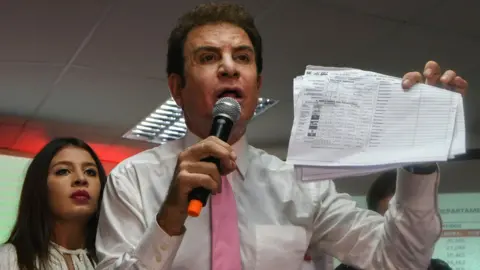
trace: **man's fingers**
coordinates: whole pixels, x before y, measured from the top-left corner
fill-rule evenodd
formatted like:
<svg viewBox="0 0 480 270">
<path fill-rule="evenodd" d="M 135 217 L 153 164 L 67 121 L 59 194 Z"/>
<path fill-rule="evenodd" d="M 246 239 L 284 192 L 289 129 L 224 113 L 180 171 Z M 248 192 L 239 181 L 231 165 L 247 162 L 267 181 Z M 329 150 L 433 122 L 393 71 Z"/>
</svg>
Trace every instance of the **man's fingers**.
<svg viewBox="0 0 480 270">
<path fill-rule="evenodd" d="M 406 90 L 410 89 L 415 84 L 423 81 L 423 75 L 418 72 L 409 72 L 404 75 L 402 81 L 402 87 Z"/>
<path fill-rule="evenodd" d="M 190 147 L 185 151 L 181 153 L 179 158 L 197 161 L 209 157 L 213 157 L 217 158 L 222 161 L 222 164 L 230 164 L 230 161 L 236 159 L 236 155 L 233 150 L 228 144 L 224 145 L 219 143 L 218 141 L 212 140 L 204 140 Z"/>
<path fill-rule="evenodd" d="M 441 70 L 440 66 L 437 62 L 433 61 L 428 61 L 425 66 L 424 70 L 423 75 L 425 78 L 425 83 L 431 85 L 436 85 L 441 75 Z"/>
</svg>

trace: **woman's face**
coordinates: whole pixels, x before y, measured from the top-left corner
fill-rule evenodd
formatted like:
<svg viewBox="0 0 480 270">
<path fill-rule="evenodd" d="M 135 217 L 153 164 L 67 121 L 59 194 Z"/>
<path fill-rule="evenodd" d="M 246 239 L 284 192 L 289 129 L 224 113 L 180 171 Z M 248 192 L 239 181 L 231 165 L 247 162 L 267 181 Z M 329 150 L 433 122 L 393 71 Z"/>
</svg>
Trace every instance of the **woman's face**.
<svg viewBox="0 0 480 270">
<path fill-rule="evenodd" d="M 89 153 L 84 149 L 73 146 L 67 146 L 58 152 L 52 160 L 50 164 L 47 183 L 49 192 L 49 201 L 55 219 L 65 220 L 73 220 L 73 219 L 86 221 L 96 212 L 101 186 L 98 170 L 95 162 Z"/>
</svg>

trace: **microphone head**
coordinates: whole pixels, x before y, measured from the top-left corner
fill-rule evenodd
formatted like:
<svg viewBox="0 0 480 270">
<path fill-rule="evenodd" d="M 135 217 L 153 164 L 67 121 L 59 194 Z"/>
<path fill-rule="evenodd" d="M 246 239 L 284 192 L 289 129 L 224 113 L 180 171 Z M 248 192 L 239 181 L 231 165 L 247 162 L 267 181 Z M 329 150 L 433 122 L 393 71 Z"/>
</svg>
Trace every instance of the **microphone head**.
<svg viewBox="0 0 480 270">
<path fill-rule="evenodd" d="M 229 97 L 223 97 L 218 100 L 215 104 L 214 108 L 213 109 L 213 116 L 214 118 L 220 115 L 230 118 L 234 123 L 240 118 L 241 112 L 241 107 L 237 100 L 233 98 Z"/>
</svg>

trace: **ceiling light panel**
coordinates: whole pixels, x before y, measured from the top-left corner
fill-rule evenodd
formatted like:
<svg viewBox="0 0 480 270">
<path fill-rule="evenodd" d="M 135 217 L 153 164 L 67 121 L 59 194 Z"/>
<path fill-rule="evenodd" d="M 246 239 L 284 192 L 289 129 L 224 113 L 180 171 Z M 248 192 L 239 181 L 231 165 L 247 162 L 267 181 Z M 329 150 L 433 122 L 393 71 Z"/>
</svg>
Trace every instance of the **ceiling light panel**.
<svg viewBox="0 0 480 270">
<path fill-rule="evenodd" d="M 162 144 L 168 141 L 179 139 L 186 135 L 187 129 L 183 115 L 182 109 L 178 107 L 174 100 L 170 98 L 134 127 L 122 136 L 125 138 L 150 142 L 158 144 Z M 267 98 L 259 98 L 258 103 L 253 118 L 255 118 L 262 114 L 269 109 L 276 105 L 279 101 Z"/>
</svg>

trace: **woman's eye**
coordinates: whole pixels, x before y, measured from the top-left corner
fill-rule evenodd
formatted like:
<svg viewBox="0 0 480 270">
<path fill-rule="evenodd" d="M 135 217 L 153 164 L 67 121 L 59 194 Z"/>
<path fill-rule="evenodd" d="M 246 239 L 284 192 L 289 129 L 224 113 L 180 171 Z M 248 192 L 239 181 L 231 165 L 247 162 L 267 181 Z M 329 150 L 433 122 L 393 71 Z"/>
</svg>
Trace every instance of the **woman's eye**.
<svg viewBox="0 0 480 270">
<path fill-rule="evenodd" d="M 60 169 L 56 171 L 55 174 L 61 176 L 67 175 L 69 172 L 67 169 Z"/>
<path fill-rule="evenodd" d="M 87 175 L 92 177 L 97 176 L 97 171 L 93 169 L 89 169 L 84 172 L 87 174 Z"/>
</svg>

